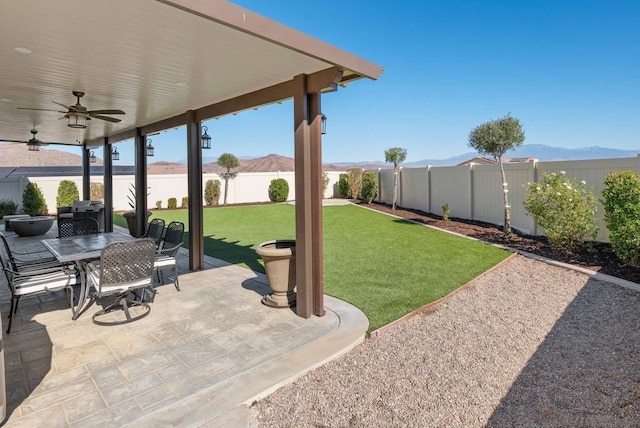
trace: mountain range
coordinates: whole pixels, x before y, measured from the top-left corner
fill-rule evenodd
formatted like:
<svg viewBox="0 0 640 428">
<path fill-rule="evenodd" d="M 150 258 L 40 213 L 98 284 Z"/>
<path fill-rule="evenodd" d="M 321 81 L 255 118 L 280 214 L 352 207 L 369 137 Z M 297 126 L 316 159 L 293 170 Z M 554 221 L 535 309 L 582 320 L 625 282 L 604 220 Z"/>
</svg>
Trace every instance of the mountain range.
<svg viewBox="0 0 640 428">
<path fill-rule="evenodd" d="M 534 145 L 524 145 L 515 150 L 510 151 L 504 156 L 521 158 L 532 157 L 542 161 L 599 159 L 633 157 L 637 156 L 638 151 L 616 149 L 596 146 L 576 149 L 569 149 L 538 144 Z M 28 152 L 24 145 L 10 144 L 0 144 L 0 167 L 33 166 L 78 166 L 82 164 L 81 156 L 53 149 L 42 150 L 38 152 Z M 271 154 L 266 156 L 252 159 L 239 158 L 240 167 L 233 169 L 237 172 L 259 172 L 294 171 L 294 159 L 276 154 Z M 428 159 L 412 162 L 402 163 L 403 167 L 447 166 L 456 165 L 479 155 L 475 152 L 469 152 L 444 159 Z M 187 170 L 186 160 L 177 162 L 153 162 L 148 165 L 148 174 L 185 174 Z M 391 168 L 392 164 L 379 161 L 363 162 L 341 162 L 323 165 L 324 170 L 344 170 L 350 167 L 358 167 L 366 169 Z M 203 158 L 203 170 L 207 173 L 217 173 L 225 170 L 216 163 L 217 158 Z M 97 165 L 102 164 L 99 158 Z"/>
</svg>

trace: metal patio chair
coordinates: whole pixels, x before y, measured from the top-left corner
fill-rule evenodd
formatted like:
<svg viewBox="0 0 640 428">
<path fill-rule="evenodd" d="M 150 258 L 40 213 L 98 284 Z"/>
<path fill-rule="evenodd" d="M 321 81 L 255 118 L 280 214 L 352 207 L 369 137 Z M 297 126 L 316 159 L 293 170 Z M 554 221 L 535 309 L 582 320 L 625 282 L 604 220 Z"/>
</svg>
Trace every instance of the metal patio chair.
<svg viewBox="0 0 640 428">
<path fill-rule="evenodd" d="M 152 239 L 143 238 L 134 241 L 116 242 L 109 244 L 102 250 L 99 265 L 95 265 L 90 263 L 86 265 L 86 278 L 88 286 L 93 288 L 91 297 L 93 301 L 108 296 L 116 296 L 115 301 L 93 315 L 93 322 L 100 325 L 118 325 L 134 321 L 145 317 L 150 311 L 149 305 L 142 300 L 134 300 L 129 293 L 141 290 L 143 297 L 145 289 L 152 287 L 156 246 Z M 107 315 L 121 308 L 126 316 L 124 320 L 114 320 Z M 140 313 L 131 315 L 133 307 Z"/>
<path fill-rule="evenodd" d="M 99 224 L 96 219 L 89 217 L 83 217 L 81 218 L 72 218 L 60 219 L 58 223 L 59 238 L 64 238 L 83 235 L 99 234 Z"/>
<path fill-rule="evenodd" d="M 70 307 L 73 309 L 73 286 L 81 283 L 75 269 L 57 263 L 24 263 L 16 264 L 12 259 L 11 252 L 3 235 L 4 247 L 5 251 L 0 251 L 0 263 L 7 279 L 7 283 L 11 293 L 11 307 L 9 313 L 9 323 L 6 332 L 8 335 L 11 329 L 13 318 L 17 311 L 20 298 L 27 296 L 31 296 L 65 290 Z"/>
<path fill-rule="evenodd" d="M 162 240 L 165 228 L 165 220 L 159 218 L 155 218 L 150 221 L 147 230 L 143 238 L 150 238 L 154 240 L 158 249 Z"/>
<path fill-rule="evenodd" d="M 165 235 L 160 247 L 157 252 L 154 267 L 158 276 L 158 280 L 162 283 L 164 283 L 164 278 L 163 271 L 167 269 L 173 269 L 174 273 L 172 280 L 177 290 L 180 291 L 177 268 L 177 255 L 179 250 L 182 245 L 182 240 L 184 233 L 184 223 L 173 221 L 167 226 Z"/>
<path fill-rule="evenodd" d="M 52 256 L 50 252 L 44 248 L 42 250 L 34 251 L 27 253 L 21 253 L 11 249 L 5 236 L 0 232 L 0 238 L 8 267 L 15 271 L 36 271 L 49 270 L 53 271 L 58 270 L 62 270 L 65 265 L 61 264 L 56 258 Z"/>
</svg>

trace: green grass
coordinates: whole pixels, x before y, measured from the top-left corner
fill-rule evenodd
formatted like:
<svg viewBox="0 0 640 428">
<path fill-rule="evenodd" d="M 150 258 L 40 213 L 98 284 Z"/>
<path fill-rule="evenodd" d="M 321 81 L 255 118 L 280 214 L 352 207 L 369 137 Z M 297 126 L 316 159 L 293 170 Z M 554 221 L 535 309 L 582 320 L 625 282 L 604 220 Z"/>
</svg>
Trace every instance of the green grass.
<svg viewBox="0 0 640 428">
<path fill-rule="evenodd" d="M 326 293 L 355 305 L 369 317 L 371 331 L 385 325 L 422 306 L 448 294 L 509 256 L 510 252 L 491 246 L 354 206 L 332 206 L 323 208 L 324 226 L 324 273 Z M 293 239 L 295 235 L 294 207 L 288 204 L 205 208 L 204 233 L 205 254 L 212 256 L 264 273 L 262 262 L 255 252 L 256 244 L 273 239 Z M 186 222 L 187 210 L 154 211 L 154 215 L 169 221 L 174 220 Z M 126 225 L 123 218 L 115 223 Z"/>
</svg>

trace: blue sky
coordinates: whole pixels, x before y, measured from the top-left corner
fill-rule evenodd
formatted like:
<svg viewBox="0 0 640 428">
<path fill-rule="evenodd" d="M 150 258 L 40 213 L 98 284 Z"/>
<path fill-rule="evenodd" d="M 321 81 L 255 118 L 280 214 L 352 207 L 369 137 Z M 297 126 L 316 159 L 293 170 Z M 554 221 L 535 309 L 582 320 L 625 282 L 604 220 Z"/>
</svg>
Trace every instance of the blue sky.
<svg viewBox="0 0 640 428">
<path fill-rule="evenodd" d="M 323 139 L 323 159 L 325 163 L 347 161 L 384 161 L 384 149 L 401 146 L 409 151 L 407 161 L 446 158 L 471 151 L 467 144 L 469 131 L 480 123 L 510 114 L 520 119 L 526 134 L 525 144 L 543 144 L 567 148 L 598 146 L 640 151 L 640 1 L 595 1 L 583 0 L 527 1 L 421 0 L 389 1 L 365 0 L 306 2 L 295 0 L 233 0 L 237 4 L 362 57 L 383 67 L 385 71 L 378 81 L 361 80 L 322 98 L 323 113 L 328 117 L 328 132 Z M 242 113 L 206 123 L 213 138 L 213 149 L 202 154 L 206 157 L 216 157 L 225 151 L 240 157 L 266 155 L 270 152 L 293 157 L 292 104 L 285 103 Z M 184 129 L 152 137 L 156 152 L 155 161 L 184 159 Z M 123 146 L 121 165 L 134 151 Z"/>
</svg>

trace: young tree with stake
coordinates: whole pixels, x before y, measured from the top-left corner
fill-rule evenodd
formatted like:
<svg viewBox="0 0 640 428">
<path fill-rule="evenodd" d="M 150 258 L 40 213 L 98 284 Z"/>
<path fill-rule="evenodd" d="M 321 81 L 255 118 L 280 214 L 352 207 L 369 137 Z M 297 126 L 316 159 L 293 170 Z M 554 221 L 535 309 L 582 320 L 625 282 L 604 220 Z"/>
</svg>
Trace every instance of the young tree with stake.
<svg viewBox="0 0 640 428">
<path fill-rule="evenodd" d="M 396 147 L 385 150 L 385 162 L 390 162 L 394 164 L 394 188 L 392 208 L 394 210 L 396 210 L 398 181 L 399 165 L 406 160 L 407 154 L 407 150 L 403 148 Z"/>
</svg>

